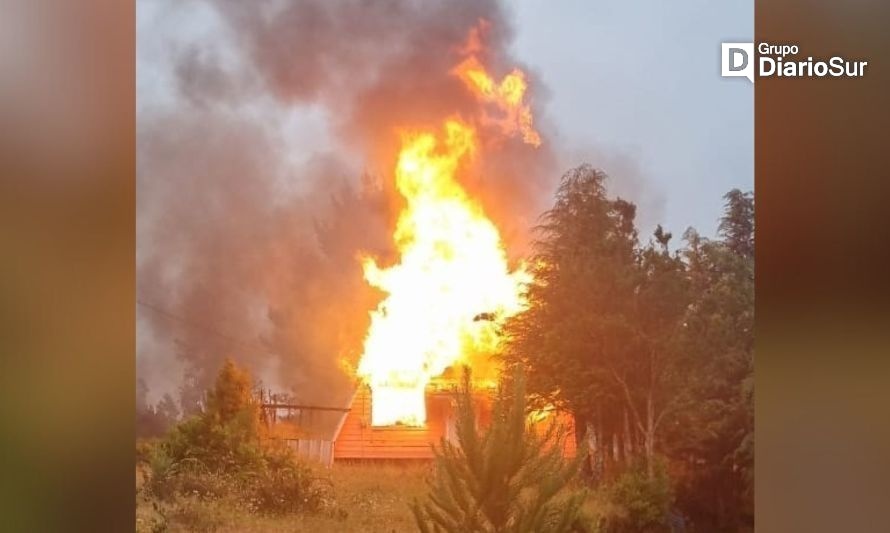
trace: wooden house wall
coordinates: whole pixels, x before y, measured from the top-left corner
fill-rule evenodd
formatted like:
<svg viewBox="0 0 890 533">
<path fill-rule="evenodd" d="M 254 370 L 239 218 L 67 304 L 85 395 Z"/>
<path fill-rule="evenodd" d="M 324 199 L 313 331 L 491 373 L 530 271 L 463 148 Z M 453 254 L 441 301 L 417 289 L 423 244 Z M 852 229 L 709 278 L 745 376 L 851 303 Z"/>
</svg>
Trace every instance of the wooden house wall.
<svg viewBox="0 0 890 533">
<path fill-rule="evenodd" d="M 348 459 L 432 459 L 434 455 L 432 449 L 449 430 L 447 421 L 450 417 L 450 399 L 427 396 L 427 423 L 425 427 L 394 426 L 378 427 L 371 427 L 371 401 L 369 387 L 361 386 L 355 396 L 352 406 L 334 443 L 334 456 L 336 460 Z"/>
<path fill-rule="evenodd" d="M 334 449 L 333 442 L 329 440 L 317 439 L 286 439 L 284 441 L 299 457 L 318 462 L 328 467 L 332 466 L 334 458 Z"/>
<path fill-rule="evenodd" d="M 427 423 L 425 427 L 392 426 L 371 427 L 371 400 L 370 389 L 366 386 L 360 386 L 355 395 L 350 412 L 346 414 L 339 432 L 334 436 L 333 451 L 333 460 L 355 460 L 370 459 L 379 460 L 416 459 L 434 459 L 432 445 L 439 445 L 442 436 L 451 441 L 456 440 L 454 411 L 450 395 L 446 393 L 427 394 Z M 563 454 L 567 457 L 574 457 L 576 453 L 573 418 L 568 413 L 556 412 L 557 421 L 566 428 Z M 480 395 L 477 399 L 477 421 L 482 426 L 487 426 L 491 419 L 490 397 Z"/>
</svg>

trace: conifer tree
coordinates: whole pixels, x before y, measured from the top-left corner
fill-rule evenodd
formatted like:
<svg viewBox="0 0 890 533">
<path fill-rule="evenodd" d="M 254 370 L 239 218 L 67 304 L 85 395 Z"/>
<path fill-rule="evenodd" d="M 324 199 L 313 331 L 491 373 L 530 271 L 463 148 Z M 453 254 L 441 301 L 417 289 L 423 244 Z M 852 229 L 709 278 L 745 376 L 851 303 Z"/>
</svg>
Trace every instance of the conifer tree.
<svg viewBox="0 0 890 533">
<path fill-rule="evenodd" d="M 252 392 L 252 378 L 246 370 L 237 366 L 231 358 L 226 358 L 218 374 L 214 388 L 206 392 L 206 411 L 185 420 L 174 427 L 163 443 L 167 455 L 175 461 L 189 459 L 197 461 L 212 471 L 237 471 L 260 468 L 264 460 L 264 449 L 261 440 L 263 428 L 260 422 L 260 408 Z"/>
<path fill-rule="evenodd" d="M 582 454 L 572 461 L 565 461 L 562 455 L 564 431 L 553 424 L 541 435 L 529 424 L 524 377 L 520 374 L 502 383 L 494 402 L 490 427 L 479 430 L 468 372 L 465 372 L 463 385 L 457 396 L 457 444 L 443 440 L 436 452 L 436 475 L 430 486 L 430 493 L 424 502 L 415 501 L 412 507 L 419 528 L 423 533 L 458 532 L 541 532 L 550 533 L 584 530 L 579 515 L 585 492 L 569 489 L 568 485 L 577 472 Z"/>
</svg>

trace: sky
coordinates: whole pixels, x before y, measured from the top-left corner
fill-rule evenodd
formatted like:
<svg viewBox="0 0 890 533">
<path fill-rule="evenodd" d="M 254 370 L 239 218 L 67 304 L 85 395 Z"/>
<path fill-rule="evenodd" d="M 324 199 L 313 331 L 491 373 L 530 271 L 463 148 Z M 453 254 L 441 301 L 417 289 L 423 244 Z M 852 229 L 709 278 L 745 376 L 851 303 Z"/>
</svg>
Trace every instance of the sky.
<svg viewBox="0 0 890 533">
<path fill-rule="evenodd" d="M 558 2 L 519 0 L 514 10 L 516 27 L 515 54 L 545 79 L 550 94 L 545 110 L 557 127 L 558 141 L 574 148 L 576 163 L 585 160 L 612 173 L 613 187 L 639 202 L 642 227 L 659 222 L 678 235 L 691 225 L 705 235 L 714 235 L 722 207 L 722 195 L 733 188 L 753 190 L 754 85 L 741 78 L 721 78 L 719 67 L 721 41 L 753 41 L 754 7 L 751 0 L 665 2 L 661 1 L 617 2 L 566 0 Z M 625 177 L 634 183 L 620 183 Z"/>
</svg>

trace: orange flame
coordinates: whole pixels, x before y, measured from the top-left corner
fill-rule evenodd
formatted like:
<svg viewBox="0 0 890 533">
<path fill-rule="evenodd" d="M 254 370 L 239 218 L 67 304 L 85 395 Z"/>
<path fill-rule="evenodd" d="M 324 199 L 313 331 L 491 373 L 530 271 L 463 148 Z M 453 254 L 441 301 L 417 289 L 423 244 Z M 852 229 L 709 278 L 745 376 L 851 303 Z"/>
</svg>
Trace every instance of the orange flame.
<svg viewBox="0 0 890 533">
<path fill-rule="evenodd" d="M 522 134 L 523 141 L 536 147 L 541 144 L 540 136 L 533 126 L 533 117 L 529 105 L 524 102 L 527 85 L 525 75 L 520 69 L 514 69 L 497 84 L 475 55 L 471 55 L 457 66 L 452 72 L 483 102 L 494 104 L 504 115 L 500 118 L 485 117 L 490 121 L 495 123 L 501 127 L 505 135 L 511 136 L 518 132 Z"/>
<path fill-rule="evenodd" d="M 499 329 L 504 320 L 525 308 L 522 286 L 531 279 L 522 267 L 511 271 L 498 229 L 455 179 L 461 165 L 471 160 L 478 148 L 477 132 L 470 124 L 454 117 L 444 122 L 443 132 L 425 131 L 404 133 L 395 171 L 396 187 L 407 203 L 398 219 L 393 238 L 401 258 L 393 266 L 381 267 L 374 258 L 363 258 L 365 281 L 387 294 L 372 314 L 357 373 L 372 387 L 372 425 L 422 425 L 426 422 L 425 390 L 430 380 L 457 363 L 466 363 L 475 355 L 491 353 L 500 343 Z M 504 109 L 515 110 L 518 127 L 503 130 L 510 134 L 521 131 L 526 141 L 537 144 L 541 141 L 531 127 L 531 116 L 522 99 L 526 89 L 524 78 L 517 70 L 495 86 L 477 61 L 463 62 L 464 71 L 484 99 L 503 103 Z"/>
</svg>

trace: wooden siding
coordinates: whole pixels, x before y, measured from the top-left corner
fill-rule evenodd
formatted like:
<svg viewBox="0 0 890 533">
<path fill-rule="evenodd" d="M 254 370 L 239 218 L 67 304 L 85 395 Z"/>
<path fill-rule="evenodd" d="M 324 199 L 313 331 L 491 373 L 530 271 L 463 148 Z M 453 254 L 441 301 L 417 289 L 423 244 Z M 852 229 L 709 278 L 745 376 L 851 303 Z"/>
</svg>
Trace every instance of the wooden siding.
<svg viewBox="0 0 890 533">
<path fill-rule="evenodd" d="M 447 422 L 451 408 L 450 399 L 427 395 L 427 425 L 423 427 L 396 426 L 378 427 L 371 427 L 371 403 L 370 392 L 367 386 L 360 386 L 353 400 L 351 411 L 347 414 L 334 443 L 334 459 L 432 459 L 434 455 L 432 449 L 448 431 Z"/>
<path fill-rule="evenodd" d="M 353 399 L 350 412 L 346 414 L 334 436 L 333 449 L 333 460 L 371 460 L 434 459 L 432 445 L 438 445 L 443 437 L 452 442 L 456 437 L 453 401 L 450 393 L 440 392 L 428 392 L 426 397 L 427 415 L 427 425 L 423 427 L 394 426 L 371 427 L 371 397 L 369 387 L 360 385 Z M 577 452 L 575 440 L 573 418 L 568 413 L 555 412 L 537 426 L 542 432 L 554 415 L 559 423 L 566 429 L 563 453 L 567 457 L 574 457 Z M 476 399 L 478 424 L 485 427 L 491 420 L 490 394 L 482 393 Z"/>
<path fill-rule="evenodd" d="M 332 466 L 334 457 L 334 449 L 333 442 L 329 440 L 317 439 L 286 439 L 284 441 L 299 457 L 318 462 L 328 467 Z"/>
</svg>

